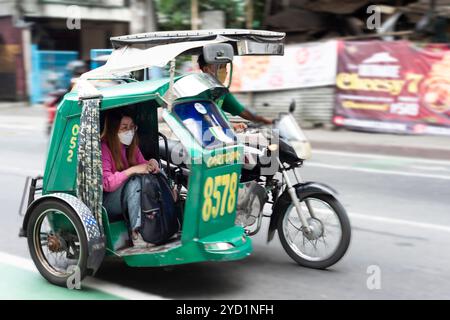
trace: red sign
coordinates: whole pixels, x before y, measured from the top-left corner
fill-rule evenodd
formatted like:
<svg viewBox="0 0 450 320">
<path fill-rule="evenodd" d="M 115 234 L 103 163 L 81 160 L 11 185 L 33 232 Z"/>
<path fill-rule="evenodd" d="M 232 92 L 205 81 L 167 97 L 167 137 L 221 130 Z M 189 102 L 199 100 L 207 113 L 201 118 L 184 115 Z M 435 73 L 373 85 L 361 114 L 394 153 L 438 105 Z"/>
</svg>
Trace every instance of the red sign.
<svg viewBox="0 0 450 320">
<path fill-rule="evenodd" d="M 421 49 L 406 41 L 385 42 L 381 41 L 367 41 L 363 42 L 339 42 L 338 49 L 338 64 L 336 80 L 336 103 L 334 123 L 338 125 L 370 130 L 390 132 L 445 134 L 450 135 L 450 51 L 447 47 L 436 45 L 425 49 Z"/>
</svg>

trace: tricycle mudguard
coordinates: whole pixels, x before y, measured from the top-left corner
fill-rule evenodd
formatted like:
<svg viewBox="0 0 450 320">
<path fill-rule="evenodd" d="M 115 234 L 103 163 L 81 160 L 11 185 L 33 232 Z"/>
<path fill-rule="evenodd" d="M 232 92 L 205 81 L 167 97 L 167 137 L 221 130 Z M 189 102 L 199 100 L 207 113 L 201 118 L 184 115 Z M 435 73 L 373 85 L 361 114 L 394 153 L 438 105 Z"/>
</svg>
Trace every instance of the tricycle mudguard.
<svg viewBox="0 0 450 320">
<path fill-rule="evenodd" d="M 103 233 L 101 231 L 97 221 L 87 206 L 75 196 L 65 193 L 54 193 L 52 194 L 45 195 L 33 201 L 26 210 L 22 228 L 20 231 L 20 236 L 26 237 L 27 231 L 26 230 L 30 214 L 36 206 L 38 204 L 49 199 L 56 199 L 65 203 L 71 207 L 75 211 L 83 225 L 87 236 L 88 250 L 87 269 L 91 270 L 94 275 L 102 262 L 105 255 L 105 239 Z"/>
<path fill-rule="evenodd" d="M 278 220 L 287 209 L 292 202 L 288 190 L 285 190 L 278 198 L 273 206 L 273 208 L 269 227 L 267 243 L 273 239 L 278 224 Z M 306 198 L 312 195 L 317 194 L 322 194 L 335 196 L 337 193 L 334 189 L 324 184 L 316 182 L 308 182 L 304 183 L 301 183 L 294 185 L 299 200 L 301 201 Z"/>
</svg>

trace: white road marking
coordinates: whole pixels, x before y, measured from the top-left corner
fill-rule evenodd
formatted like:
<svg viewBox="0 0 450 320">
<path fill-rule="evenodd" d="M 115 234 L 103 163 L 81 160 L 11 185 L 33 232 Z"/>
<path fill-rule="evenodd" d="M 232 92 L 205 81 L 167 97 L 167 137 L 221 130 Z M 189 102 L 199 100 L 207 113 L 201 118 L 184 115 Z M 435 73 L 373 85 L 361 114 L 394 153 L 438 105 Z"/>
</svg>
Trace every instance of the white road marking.
<svg viewBox="0 0 450 320">
<path fill-rule="evenodd" d="M 433 224 L 425 222 L 422 222 L 402 219 L 392 218 L 387 217 L 370 215 L 350 212 L 348 215 L 351 218 L 353 218 L 375 222 L 379 222 L 389 224 L 393 224 L 397 225 L 408 226 L 416 228 L 420 228 L 441 231 L 450 233 L 450 226 Z M 322 209 L 318 208 L 313 211 L 325 213 L 330 213 L 330 210 Z"/>
<path fill-rule="evenodd" d="M 41 131 L 45 129 L 47 124 L 45 118 L 39 117 L 17 116 L 8 116 L 0 115 L 0 129 L 12 129 L 16 131 L 24 131 L 22 130 L 31 131 Z"/>
<path fill-rule="evenodd" d="M 43 174 L 43 170 L 35 169 L 29 169 L 14 167 L 6 165 L 3 165 L 0 169 L 0 174 L 24 176 L 24 177 L 28 176 L 32 176 L 34 177 L 38 175 L 42 175 Z"/>
<path fill-rule="evenodd" d="M 400 219 L 377 216 L 367 215 L 355 213 L 349 213 L 349 217 L 353 218 L 370 221 L 380 222 L 384 223 L 400 225 L 405 226 L 428 229 L 445 232 L 450 232 L 450 226 L 431 224 L 429 223 Z"/>
<path fill-rule="evenodd" d="M 450 168 L 448 167 L 438 166 L 434 166 L 416 165 L 410 165 L 407 167 L 414 169 L 422 170 L 427 171 L 441 171 L 450 172 Z"/>
<path fill-rule="evenodd" d="M 0 117 L 0 124 L 11 123 L 19 123 L 32 124 L 36 124 L 45 123 L 46 121 L 46 111 L 44 110 L 42 114 L 28 115 L 7 115 L 1 114 Z M 11 109 L 12 113 L 16 112 L 17 114 L 17 110 Z"/>
<path fill-rule="evenodd" d="M 327 164 L 315 162 L 306 162 L 304 167 L 315 167 L 331 169 L 340 170 L 356 171 L 361 172 L 379 174 L 392 175 L 396 175 L 408 177 L 414 177 L 435 179 L 450 180 L 450 176 L 444 175 L 430 174 L 410 172 L 393 170 L 384 170 L 380 169 L 364 168 L 351 166 L 337 165 Z"/>
<path fill-rule="evenodd" d="M 19 131 L 44 131 L 45 127 L 45 125 L 37 125 L 17 124 L 0 124 L 0 130 L 12 130 L 16 132 Z"/>
<path fill-rule="evenodd" d="M 413 161 L 425 163 L 445 165 L 450 165 L 450 161 L 442 160 L 438 160 L 419 158 L 415 157 L 397 156 L 377 154 L 361 153 L 344 152 L 338 151 L 334 151 L 319 149 L 313 149 L 312 152 L 313 156 L 314 153 L 327 155 L 331 155 L 347 157 L 363 158 L 378 159 L 387 159 L 385 160 L 393 159 L 391 160 L 409 161 L 409 162 Z"/>
<path fill-rule="evenodd" d="M 120 297 L 125 299 L 136 300 L 165 300 L 166 298 L 160 296 L 147 293 L 137 290 L 129 288 L 119 285 L 100 280 L 92 277 L 88 277 L 82 281 L 82 286 L 97 290 Z M 19 268 L 32 272 L 39 273 L 35 266 L 32 260 L 2 252 L 0 252 L 0 263 L 8 264 L 8 265 Z"/>
</svg>

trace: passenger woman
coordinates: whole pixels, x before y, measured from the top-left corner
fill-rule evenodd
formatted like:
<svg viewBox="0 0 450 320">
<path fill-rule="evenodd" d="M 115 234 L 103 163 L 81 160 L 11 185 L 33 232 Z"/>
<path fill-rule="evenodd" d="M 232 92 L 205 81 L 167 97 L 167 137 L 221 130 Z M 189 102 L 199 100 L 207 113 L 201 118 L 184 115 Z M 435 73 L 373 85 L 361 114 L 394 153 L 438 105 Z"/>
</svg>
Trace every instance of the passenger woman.
<svg viewBox="0 0 450 320">
<path fill-rule="evenodd" d="M 158 163 L 155 159 L 146 160 L 139 149 L 138 145 L 139 141 L 137 133 L 137 127 L 131 115 L 126 112 L 119 112 L 114 110 L 106 113 L 104 129 L 101 136 L 102 166 L 103 164 L 103 185 L 104 195 L 103 204 L 110 217 L 122 215 L 125 208 L 128 211 L 133 245 L 139 247 L 147 245 L 139 232 L 141 221 L 141 211 L 140 194 L 141 188 L 140 179 L 131 178 L 139 174 L 158 173 L 160 170 Z"/>
</svg>

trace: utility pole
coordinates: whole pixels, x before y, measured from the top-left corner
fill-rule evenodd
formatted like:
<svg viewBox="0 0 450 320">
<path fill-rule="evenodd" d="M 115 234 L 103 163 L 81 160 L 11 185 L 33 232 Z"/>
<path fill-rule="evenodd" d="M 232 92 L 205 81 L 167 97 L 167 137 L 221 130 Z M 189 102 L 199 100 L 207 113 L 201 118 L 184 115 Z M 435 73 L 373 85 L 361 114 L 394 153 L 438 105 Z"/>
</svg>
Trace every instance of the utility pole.
<svg viewBox="0 0 450 320">
<path fill-rule="evenodd" d="M 246 28 L 249 29 L 253 29 L 254 12 L 253 7 L 253 0 L 246 0 Z"/>
<path fill-rule="evenodd" d="M 198 0 L 191 0 L 191 29 L 194 30 L 198 30 L 199 28 L 199 19 L 198 4 Z"/>
<path fill-rule="evenodd" d="M 263 21 L 262 25 L 263 29 L 265 29 L 267 25 L 267 21 L 272 12 L 272 0 L 265 0 L 264 13 Z"/>
<path fill-rule="evenodd" d="M 199 28 L 199 19 L 198 4 L 198 0 L 191 0 L 191 29 L 194 30 L 198 30 Z M 195 71 L 195 67 L 197 64 L 197 60 L 194 55 L 193 57 L 192 55 L 192 65 Z"/>
<path fill-rule="evenodd" d="M 253 7 L 253 0 L 246 0 L 246 28 L 249 29 L 253 29 L 253 18 L 254 14 Z M 249 92 L 248 93 L 249 103 L 251 108 L 254 110 L 254 95 L 252 91 L 251 91 Z"/>
<path fill-rule="evenodd" d="M 144 32 L 150 32 L 157 31 L 157 17 L 155 7 L 153 0 L 146 0 L 145 3 L 145 11 L 147 12 L 146 27 Z"/>
<path fill-rule="evenodd" d="M 32 88 L 31 73 L 32 75 L 32 65 L 31 61 L 32 59 L 31 54 L 32 36 L 31 31 L 32 23 L 26 22 L 24 17 L 25 15 L 23 0 L 18 0 L 16 3 L 14 8 L 13 19 L 14 26 L 19 29 L 21 29 L 21 45 L 20 43 L 22 54 L 24 75 L 25 77 L 25 86 L 23 94 L 23 98 L 26 98 L 30 105 Z"/>
</svg>

